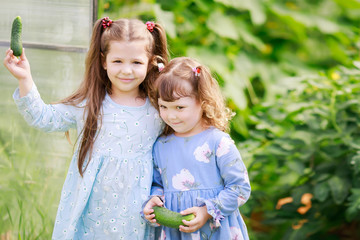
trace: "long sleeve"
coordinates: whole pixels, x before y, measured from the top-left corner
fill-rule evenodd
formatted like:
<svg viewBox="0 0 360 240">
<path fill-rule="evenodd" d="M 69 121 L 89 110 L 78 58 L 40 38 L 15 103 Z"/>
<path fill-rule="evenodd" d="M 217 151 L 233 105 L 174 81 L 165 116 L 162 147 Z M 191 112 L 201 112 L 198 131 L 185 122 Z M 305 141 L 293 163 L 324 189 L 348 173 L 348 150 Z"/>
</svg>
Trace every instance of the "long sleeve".
<svg viewBox="0 0 360 240">
<path fill-rule="evenodd" d="M 66 131 L 70 129 L 76 127 L 76 117 L 74 113 L 75 107 L 70 105 L 60 104 L 45 104 L 41 98 L 39 93 L 34 83 L 30 92 L 25 96 L 20 98 L 19 91 L 18 87 L 14 92 L 13 97 L 19 111 L 29 125 L 42 130 L 46 132 L 59 131 Z"/>
<path fill-rule="evenodd" d="M 156 151 L 153 151 L 153 157 L 154 161 L 153 166 L 154 164 L 153 171 L 153 180 L 151 190 L 151 196 L 163 196 L 164 194 L 164 189 L 161 176 L 162 171 L 158 165 L 157 158 L 158 160 L 157 156 Z"/>
<path fill-rule="evenodd" d="M 206 204 L 209 214 L 213 216 L 214 221 L 218 224 L 221 219 L 233 213 L 236 209 L 244 204 L 249 198 L 251 190 L 247 170 L 233 141 L 230 137 L 222 137 L 217 147 L 215 154 L 216 163 L 220 171 L 221 176 L 224 182 L 224 189 L 220 191 L 217 197 L 212 199 L 206 199 L 198 198 L 199 205 Z"/>
</svg>

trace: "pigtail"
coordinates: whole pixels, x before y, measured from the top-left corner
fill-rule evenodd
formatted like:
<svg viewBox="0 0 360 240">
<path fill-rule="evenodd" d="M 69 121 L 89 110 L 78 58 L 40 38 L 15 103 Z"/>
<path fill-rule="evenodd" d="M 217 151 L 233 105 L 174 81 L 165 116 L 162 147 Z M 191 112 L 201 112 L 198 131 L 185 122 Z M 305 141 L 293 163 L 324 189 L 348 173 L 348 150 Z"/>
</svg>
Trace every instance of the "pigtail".
<svg viewBox="0 0 360 240">
<path fill-rule="evenodd" d="M 87 88 L 86 95 L 85 94 L 86 104 L 84 114 L 86 118 L 82 134 L 78 156 L 78 169 L 81 176 L 82 176 L 91 159 L 90 159 L 96 137 L 96 133 L 98 128 L 98 122 L 101 126 L 101 111 L 102 103 L 106 95 L 106 91 L 110 91 L 109 81 L 106 81 L 107 77 L 106 71 L 103 68 L 103 61 L 104 61 L 101 49 L 101 38 L 104 31 L 109 31 L 109 26 L 104 27 L 104 19 L 98 19 L 94 25 L 93 32 L 87 57 L 85 63 L 85 75 L 82 88 Z M 88 154 L 89 158 L 85 167 L 84 164 L 87 154 Z"/>
<path fill-rule="evenodd" d="M 199 66 L 192 68 L 193 76 L 198 83 L 197 86 L 198 95 L 202 97 L 201 105 L 203 110 L 203 118 L 205 122 L 208 126 L 214 126 L 223 131 L 229 131 L 229 121 L 234 115 L 230 109 L 226 107 L 225 99 L 220 90 L 220 87 L 217 81 L 212 75 L 210 70 L 205 66 Z"/>
<path fill-rule="evenodd" d="M 149 63 L 147 78 L 145 89 L 147 89 L 147 93 L 153 106 L 157 106 L 157 99 L 155 96 L 155 89 L 154 85 L 155 81 L 159 74 L 160 70 L 158 64 L 160 63 L 166 66 L 168 62 L 169 55 L 168 50 L 166 34 L 164 29 L 159 23 L 154 23 L 153 28 L 152 26 L 152 31 L 149 30 L 152 36 L 154 41 L 153 52 L 153 56 Z"/>
</svg>

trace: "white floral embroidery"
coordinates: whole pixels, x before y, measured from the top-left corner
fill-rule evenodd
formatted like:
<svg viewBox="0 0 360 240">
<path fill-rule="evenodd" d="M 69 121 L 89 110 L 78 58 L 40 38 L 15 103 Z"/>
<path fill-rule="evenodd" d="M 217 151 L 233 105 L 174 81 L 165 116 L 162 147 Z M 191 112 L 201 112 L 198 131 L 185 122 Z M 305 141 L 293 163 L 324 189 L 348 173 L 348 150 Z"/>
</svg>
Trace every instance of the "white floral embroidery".
<svg viewBox="0 0 360 240">
<path fill-rule="evenodd" d="M 216 156 L 219 157 L 220 157 L 228 153 L 230 148 L 230 144 L 231 145 L 235 142 L 231 139 L 226 137 L 223 137 L 220 142 L 218 148 L 216 152 Z"/>
<path fill-rule="evenodd" d="M 167 239 L 166 238 L 166 235 L 164 229 L 162 229 L 160 238 L 158 239 L 163 240 Z"/>
<path fill-rule="evenodd" d="M 230 227 L 230 232 L 231 240 L 244 240 L 244 238 L 243 237 L 240 229 L 236 227 Z"/>
<path fill-rule="evenodd" d="M 195 159 L 201 162 L 209 163 L 210 161 L 210 157 L 212 153 L 208 144 L 206 143 L 201 146 L 197 147 L 194 152 Z"/>
<path fill-rule="evenodd" d="M 182 169 L 179 174 L 176 174 L 176 175 L 172 177 L 172 183 L 174 188 L 182 191 L 186 191 L 190 189 L 194 184 L 195 180 L 193 176 L 190 172 L 190 171 L 186 169 Z"/>
<path fill-rule="evenodd" d="M 200 240 L 200 231 L 197 231 L 197 233 L 192 233 L 191 235 L 191 239 L 194 240 Z"/>
<path fill-rule="evenodd" d="M 246 200 L 243 196 L 239 195 L 241 196 L 238 196 L 237 200 L 238 204 L 238 206 L 242 206 L 246 201 Z"/>
</svg>

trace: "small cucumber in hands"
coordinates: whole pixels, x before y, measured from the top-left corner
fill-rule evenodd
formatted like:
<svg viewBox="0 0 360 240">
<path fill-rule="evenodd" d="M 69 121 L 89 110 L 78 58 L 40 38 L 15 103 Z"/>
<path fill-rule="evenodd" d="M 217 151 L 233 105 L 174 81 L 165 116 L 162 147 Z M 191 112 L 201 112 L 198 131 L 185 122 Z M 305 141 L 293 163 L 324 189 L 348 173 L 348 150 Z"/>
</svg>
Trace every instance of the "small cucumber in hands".
<svg viewBox="0 0 360 240">
<path fill-rule="evenodd" d="M 16 56 L 20 56 L 22 53 L 23 48 L 22 43 L 21 37 L 22 31 L 22 21 L 20 16 L 17 16 L 13 21 L 12 25 L 11 40 L 10 47 L 13 51 L 13 54 Z"/>
<path fill-rule="evenodd" d="M 184 220 L 189 221 L 195 218 L 194 214 L 182 215 L 179 213 L 175 212 L 163 207 L 155 206 L 153 207 L 156 221 L 160 224 L 167 227 L 174 228 L 178 229 L 180 225 L 184 225 L 185 224 L 181 221 L 184 219 Z"/>
</svg>

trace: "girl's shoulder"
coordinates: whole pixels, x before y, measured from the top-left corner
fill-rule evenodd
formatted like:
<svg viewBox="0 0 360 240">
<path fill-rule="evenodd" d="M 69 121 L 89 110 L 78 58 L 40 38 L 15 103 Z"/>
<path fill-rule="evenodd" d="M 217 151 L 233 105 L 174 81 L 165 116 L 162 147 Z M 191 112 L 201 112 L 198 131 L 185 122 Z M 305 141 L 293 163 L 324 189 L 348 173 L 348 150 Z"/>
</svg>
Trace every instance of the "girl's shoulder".
<svg viewBox="0 0 360 240">
<path fill-rule="evenodd" d="M 159 145 L 160 144 L 162 145 L 177 144 L 185 142 L 195 144 L 193 145 L 197 145 L 200 143 L 206 142 L 211 145 L 215 145 L 219 143 L 223 139 L 231 139 L 229 134 L 218 129 L 214 127 L 209 127 L 209 128 L 202 132 L 193 136 L 189 137 L 178 137 L 173 134 L 167 135 L 162 135 L 157 138 L 155 145 Z"/>
<path fill-rule="evenodd" d="M 212 139 L 214 141 L 218 141 L 225 137 L 226 138 L 230 138 L 230 135 L 227 133 L 222 131 L 217 128 L 213 127 L 210 127 L 208 130 L 207 138 L 210 139 Z"/>
</svg>

